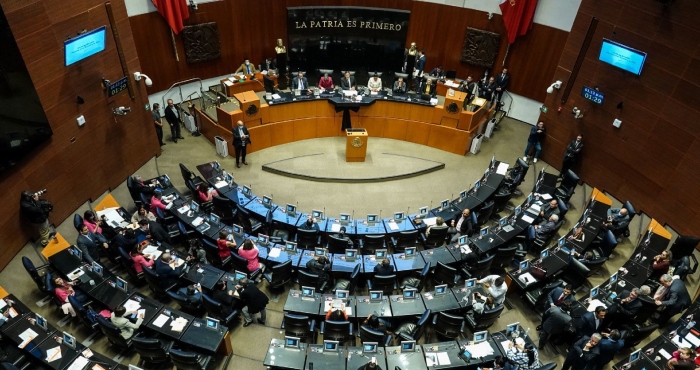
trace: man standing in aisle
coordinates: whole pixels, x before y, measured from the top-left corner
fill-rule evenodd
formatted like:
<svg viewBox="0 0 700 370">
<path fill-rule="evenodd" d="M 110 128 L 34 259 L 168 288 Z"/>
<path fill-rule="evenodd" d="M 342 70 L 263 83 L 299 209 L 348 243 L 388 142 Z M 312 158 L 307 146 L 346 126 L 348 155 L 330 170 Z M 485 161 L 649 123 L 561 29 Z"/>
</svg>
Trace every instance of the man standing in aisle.
<svg viewBox="0 0 700 370">
<path fill-rule="evenodd" d="M 425 64 L 427 59 L 425 55 L 425 51 L 421 49 L 418 53 L 418 57 L 416 61 L 413 74 L 414 74 L 414 78 L 416 89 L 417 90 L 419 89 L 421 80 L 422 80 Z"/>
<path fill-rule="evenodd" d="M 240 162 L 242 161 L 244 165 L 249 165 L 246 161 L 246 151 L 247 145 L 251 144 L 250 135 L 247 129 L 244 125 L 242 121 L 239 120 L 237 123 L 237 127 L 233 129 L 233 144 L 235 149 L 236 159 L 236 167 L 240 169 Z"/>
<path fill-rule="evenodd" d="M 185 139 L 181 136 L 180 129 L 180 116 L 177 108 L 174 104 L 172 99 L 167 99 L 167 106 L 165 109 L 165 117 L 170 126 L 172 139 L 176 144 L 178 139 Z"/>
<path fill-rule="evenodd" d="M 531 129 L 529 134 L 526 148 L 525 148 L 523 160 L 527 162 L 530 150 L 533 146 L 535 148 L 535 152 L 533 158 L 533 163 L 536 163 L 542 148 L 541 143 L 542 138 L 544 138 L 546 134 L 546 130 L 543 121 L 539 121 L 538 124 Z"/>
<path fill-rule="evenodd" d="M 268 297 L 258 289 L 256 285 L 250 282 L 247 278 L 239 279 L 238 285 L 236 285 L 236 289 L 241 299 L 245 305 L 242 310 L 244 318 L 244 322 L 243 326 L 246 327 L 252 323 L 252 316 L 258 313 L 262 316 L 257 321 L 260 325 L 265 325 L 266 317 L 266 306 L 269 301 Z"/>
<path fill-rule="evenodd" d="M 503 68 L 502 73 L 497 76 L 495 80 L 496 84 L 495 94 L 495 98 L 497 105 L 496 107 L 499 111 L 501 107 L 501 103 L 503 92 L 507 89 L 509 82 L 509 77 L 507 68 Z"/>
<path fill-rule="evenodd" d="M 571 141 L 567 147 L 563 160 L 562 167 L 561 171 L 559 176 L 563 178 L 564 174 L 575 165 L 583 147 L 582 139 L 582 135 L 578 135 L 576 139 Z"/>
<path fill-rule="evenodd" d="M 162 146 L 166 145 L 163 141 L 163 129 L 162 118 L 159 111 L 159 105 L 158 103 L 154 103 L 152 109 L 152 116 L 154 123 L 155 129 L 160 146 Z"/>
</svg>

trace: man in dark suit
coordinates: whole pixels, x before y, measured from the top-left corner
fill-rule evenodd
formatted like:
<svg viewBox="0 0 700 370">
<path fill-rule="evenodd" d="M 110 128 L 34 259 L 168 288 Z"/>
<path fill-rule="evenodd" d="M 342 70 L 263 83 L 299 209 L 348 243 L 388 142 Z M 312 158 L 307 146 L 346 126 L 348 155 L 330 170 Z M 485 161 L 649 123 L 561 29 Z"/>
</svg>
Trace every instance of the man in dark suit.
<svg viewBox="0 0 700 370">
<path fill-rule="evenodd" d="M 600 356 L 598 360 L 598 370 L 603 370 L 607 364 L 613 360 L 615 355 L 623 348 L 625 342 L 621 338 L 621 334 L 617 329 L 613 329 L 608 333 L 602 333 L 603 338 L 598 345 L 600 353 Z"/>
<path fill-rule="evenodd" d="M 403 94 L 405 94 L 407 90 L 406 83 L 404 82 L 402 77 L 399 77 L 397 81 L 394 83 L 393 90 L 394 93 Z"/>
<path fill-rule="evenodd" d="M 414 68 L 414 77 L 416 88 L 418 89 L 424 73 L 425 65 L 427 59 L 424 50 L 420 50 L 417 55 L 416 62 Z"/>
<path fill-rule="evenodd" d="M 689 306 L 691 302 L 690 297 L 684 283 L 679 279 L 673 279 L 671 275 L 667 274 L 663 274 L 659 280 L 664 288 L 665 288 L 663 292 L 659 292 L 655 297 L 655 303 L 663 308 L 657 321 L 660 325 L 666 323 L 669 319 Z"/>
<path fill-rule="evenodd" d="M 236 288 L 239 295 L 245 305 L 242 310 L 244 318 L 244 322 L 243 326 L 246 327 L 252 323 L 252 316 L 260 312 L 261 317 L 256 321 L 264 326 L 266 319 L 266 306 L 270 299 L 263 293 L 252 283 L 246 278 L 244 278 L 239 280 L 238 284 Z"/>
<path fill-rule="evenodd" d="M 623 207 L 621 208 L 612 208 L 608 209 L 607 214 L 607 219 L 603 223 L 603 227 L 600 231 L 611 230 L 616 237 L 629 225 L 630 221 L 629 211 Z"/>
<path fill-rule="evenodd" d="M 143 219 L 139 223 L 139 228 L 135 230 L 137 235 L 143 235 L 147 238 L 161 243 L 169 241 L 169 234 L 165 231 L 161 225 L 154 221 L 150 221 Z"/>
<path fill-rule="evenodd" d="M 239 299 L 234 296 L 234 290 L 228 290 L 226 282 L 220 279 L 214 286 L 211 298 L 217 302 L 221 303 L 222 307 L 223 314 L 227 316 L 234 310 L 232 309 L 240 303 Z"/>
<path fill-rule="evenodd" d="M 582 139 L 582 135 L 578 135 L 575 140 L 572 140 L 567 147 L 565 153 L 562 164 L 562 168 L 559 176 L 563 177 L 566 172 L 574 166 L 578 158 L 583 147 Z"/>
<path fill-rule="evenodd" d="M 573 287 L 570 283 L 564 287 L 558 287 L 550 291 L 547 297 L 547 302 L 545 310 L 549 309 L 550 307 L 559 306 L 565 302 L 574 302 L 575 298 L 573 292 Z"/>
<path fill-rule="evenodd" d="M 341 88 L 344 90 L 355 90 L 356 88 L 356 84 L 355 77 L 350 75 L 350 72 L 346 71 L 343 78 L 341 78 Z"/>
<path fill-rule="evenodd" d="M 176 266 L 177 264 L 175 260 L 171 257 L 170 253 L 162 253 L 160 258 L 156 260 L 155 265 L 155 272 L 157 273 L 161 283 L 161 285 L 164 289 L 178 283 L 179 276 L 182 274 L 182 268 L 183 264 Z"/>
<path fill-rule="evenodd" d="M 559 220 L 559 216 L 556 214 L 552 214 L 549 218 L 547 222 L 542 225 L 536 225 L 534 226 L 537 238 L 543 238 L 555 229 L 556 225 Z"/>
<path fill-rule="evenodd" d="M 601 334 L 595 333 L 591 336 L 586 336 L 582 338 L 573 345 L 570 348 L 563 365 L 562 370 L 568 370 L 571 368 L 574 370 L 596 370 L 600 354 L 600 350 L 598 345 L 602 338 Z"/>
<path fill-rule="evenodd" d="M 607 309 L 603 306 L 598 306 L 594 312 L 588 312 L 581 316 L 579 321 L 576 326 L 577 333 L 581 336 L 585 336 L 589 337 L 595 333 L 600 332 L 604 328 L 603 324 L 605 317 L 607 313 Z"/>
<path fill-rule="evenodd" d="M 375 276 L 386 276 L 394 274 L 394 268 L 391 264 L 389 260 L 385 258 L 379 264 L 375 265 L 374 270 Z"/>
<path fill-rule="evenodd" d="M 494 77 L 490 77 L 487 83 L 483 84 L 480 90 L 480 96 L 490 102 L 492 100 L 496 87 L 495 79 Z"/>
<path fill-rule="evenodd" d="M 86 225 L 81 225 L 80 232 L 76 242 L 77 247 L 81 250 L 83 259 L 89 263 L 100 260 L 99 252 L 99 248 L 108 248 L 108 242 L 101 234 L 90 232 Z"/>
<path fill-rule="evenodd" d="M 509 82 L 509 77 L 507 68 L 503 68 L 502 73 L 496 76 L 495 80 L 496 86 L 494 94 L 495 94 L 496 102 L 498 103 L 497 108 L 500 107 L 500 103 L 502 98 L 503 92 L 507 89 Z"/>
<path fill-rule="evenodd" d="M 436 79 L 440 79 L 445 77 L 444 71 L 442 67 L 443 66 L 439 66 L 435 68 L 429 73 L 430 78 L 431 77 L 435 77 Z"/>
<path fill-rule="evenodd" d="M 556 197 L 549 202 L 547 206 L 543 206 L 538 216 L 533 223 L 538 224 L 545 220 L 549 220 L 550 216 L 554 214 L 559 215 L 560 213 Z"/>
<path fill-rule="evenodd" d="M 451 222 L 448 230 L 448 234 L 452 235 L 451 239 L 451 243 L 458 241 L 459 237 L 463 235 L 467 235 L 470 236 L 473 232 L 473 227 L 471 211 L 467 208 L 465 208 L 460 215 L 456 216 Z"/>
<path fill-rule="evenodd" d="M 436 84 L 433 84 L 433 82 L 431 78 L 427 78 L 424 83 L 422 83 L 418 90 L 419 95 L 420 94 L 426 94 L 430 96 L 431 98 L 435 98 L 436 96 L 436 92 L 437 88 Z"/>
<path fill-rule="evenodd" d="M 167 102 L 168 105 L 165 108 L 165 117 L 170 127 L 172 139 L 176 144 L 178 139 L 185 139 L 181 136 L 180 127 L 180 117 L 179 112 L 176 106 L 174 106 L 172 99 L 168 99 Z"/>
<path fill-rule="evenodd" d="M 273 59 L 269 57 L 268 56 L 261 64 L 261 68 L 263 71 L 272 70 L 276 70 L 277 68 L 276 61 Z"/>
<path fill-rule="evenodd" d="M 474 93 L 476 84 L 473 80 L 473 78 L 470 74 L 465 81 L 464 79 L 459 88 L 459 90 L 468 94 L 467 99 L 466 97 L 465 102 L 471 103 L 475 95 Z"/>
<path fill-rule="evenodd" d="M 311 93 L 310 86 L 306 77 L 304 77 L 303 73 L 299 72 L 297 76 L 292 81 L 292 90 L 305 90 L 307 94 Z"/>
<path fill-rule="evenodd" d="M 571 323 L 572 319 L 569 313 L 570 309 L 571 301 L 567 300 L 558 306 L 549 307 L 544 313 L 542 319 L 542 323 L 538 330 L 541 330 L 539 337 L 540 337 L 538 346 L 539 350 L 543 349 L 546 343 L 549 339 L 564 333 Z"/>
<path fill-rule="evenodd" d="M 634 288 L 632 291 L 624 290 L 614 300 L 615 303 L 610 307 L 607 316 L 606 321 L 617 327 L 627 323 L 634 317 L 642 306 L 642 301 L 637 297 L 642 294 L 641 288 Z"/>
<path fill-rule="evenodd" d="M 246 151 L 247 145 L 251 144 L 250 135 L 247 129 L 244 125 L 242 121 L 239 120 L 237 123 L 237 127 L 233 129 L 233 145 L 235 149 L 236 161 L 236 167 L 240 169 L 240 162 L 242 161 L 244 165 L 249 165 L 246 161 Z"/>
</svg>

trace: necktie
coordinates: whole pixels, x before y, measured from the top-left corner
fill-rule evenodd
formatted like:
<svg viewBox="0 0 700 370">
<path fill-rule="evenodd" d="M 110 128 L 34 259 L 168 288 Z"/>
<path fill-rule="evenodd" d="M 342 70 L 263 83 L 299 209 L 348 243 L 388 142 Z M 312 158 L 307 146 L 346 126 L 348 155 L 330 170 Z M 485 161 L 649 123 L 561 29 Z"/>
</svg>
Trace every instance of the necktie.
<svg viewBox="0 0 700 370">
<path fill-rule="evenodd" d="M 351 88 L 352 87 L 351 84 L 349 77 L 348 79 L 348 87 Z"/>
<path fill-rule="evenodd" d="M 564 294 L 562 293 L 557 301 L 556 305 L 557 303 L 557 305 L 561 303 L 562 302 L 564 298 Z"/>
<path fill-rule="evenodd" d="M 251 72 L 250 67 L 251 66 L 247 65 L 247 73 L 250 74 Z"/>
<path fill-rule="evenodd" d="M 299 79 L 299 88 L 300 90 L 303 89 L 303 80 L 301 79 Z"/>
</svg>

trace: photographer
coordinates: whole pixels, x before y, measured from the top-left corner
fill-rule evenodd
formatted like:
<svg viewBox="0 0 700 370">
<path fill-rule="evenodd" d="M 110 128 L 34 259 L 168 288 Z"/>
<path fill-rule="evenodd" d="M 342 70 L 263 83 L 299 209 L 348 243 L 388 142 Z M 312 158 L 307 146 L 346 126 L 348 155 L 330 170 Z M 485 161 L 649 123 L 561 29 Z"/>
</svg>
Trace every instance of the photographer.
<svg viewBox="0 0 700 370">
<path fill-rule="evenodd" d="M 53 210 L 53 206 L 49 201 L 38 198 L 46 191 L 45 189 L 35 193 L 28 191 L 23 191 L 21 195 L 20 208 L 24 218 L 32 225 L 35 233 L 34 237 L 39 241 L 42 247 L 45 247 L 48 243 L 51 236 L 50 227 L 48 219 L 48 214 Z"/>
</svg>

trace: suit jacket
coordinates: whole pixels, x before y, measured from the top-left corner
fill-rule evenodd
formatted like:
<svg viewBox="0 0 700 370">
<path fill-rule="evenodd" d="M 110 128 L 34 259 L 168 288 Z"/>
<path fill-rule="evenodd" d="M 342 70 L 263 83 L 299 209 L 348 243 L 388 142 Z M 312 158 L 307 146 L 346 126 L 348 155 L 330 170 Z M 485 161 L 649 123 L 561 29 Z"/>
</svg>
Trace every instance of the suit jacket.
<svg viewBox="0 0 700 370">
<path fill-rule="evenodd" d="M 580 152 L 584 146 L 582 142 L 578 142 L 577 140 L 572 140 L 567 147 L 565 155 L 565 158 L 573 158 L 577 156 Z"/>
<path fill-rule="evenodd" d="M 565 312 L 559 307 L 551 307 L 547 309 L 543 315 L 542 322 L 542 327 L 545 332 L 554 335 L 558 334 L 563 333 L 565 329 L 572 320 L 571 316 Z"/>
<path fill-rule="evenodd" d="M 543 219 L 545 220 L 549 220 L 549 217 L 553 215 L 560 215 L 560 211 L 558 206 L 553 208 L 546 206 L 548 207 L 544 210 L 544 214 Z"/>
<path fill-rule="evenodd" d="M 138 318 L 136 323 L 132 323 L 128 318 L 122 317 L 116 317 L 113 312 L 110 319 L 111 323 L 115 325 L 116 327 L 120 329 L 120 334 L 124 339 L 128 339 L 132 337 L 134 333 L 134 330 L 139 328 L 143 321 L 143 318 Z"/>
<path fill-rule="evenodd" d="M 87 235 L 79 234 L 76 243 L 77 247 L 82 251 L 82 257 L 86 262 L 91 263 L 94 261 L 99 261 L 99 250 L 102 246 L 102 243 L 106 243 L 108 241 L 100 234 L 95 234 L 89 231 Z"/>
<path fill-rule="evenodd" d="M 255 284 L 249 282 L 249 284 L 238 289 L 238 292 L 240 297 L 248 308 L 248 312 L 252 314 L 258 313 L 264 309 L 269 302 L 269 298 L 264 293 L 259 290 Z"/>
<path fill-rule="evenodd" d="M 170 267 L 170 265 L 162 261 L 162 259 L 158 258 L 155 263 L 155 271 L 158 275 L 164 289 L 172 285 L 177 283 L 180 275 L 182 271 L 182 266 L 178 267 L 174 269 Z"/>
<path fill-rule="evenodd" d="M 614 229 L 621 229 L 629 225 L 630 221 L 629 213 L 623 216 L 617 215 L 621 208 L 609 208 L 606 215 L 612 217 L 612 223 Z"/>
<path fill-rule="evenodd" d="M 299 77 L 295 77 L 292 81 L 292 90 L 294 90 L 299 89 L 300 81 L 299 82 Z M 303 88 L 304 90 L 308 90 L 310 87 L 310 86 L 306 77 L 302 77 L 301 81 L 303 84 Z"/>
<path fill-rule="evenodd" d="M 550 291 L 547 297 L 547 303 L 545 309 L 551 308 L 551 304 L 556 304 L 559 298 L 562 294 L 564 290 L 564 288 L 562 287 L 558 287 Z M 564 297 L 564 301 L 569 301 L 574 302 L 575 298 L 573 292 L 570 294 L 565 298 Z"/>
<path fill-rule="evenodd" d="M 510 78 L 508 74 L 504 74 L 506 75 L 504 77 L 502 73 L 497 75 L 495 80 L 496 84 L 496 88 L 497 87 L 501 88 L 501 91 L 506 90 L 508 86 L 509 82 L 509 78 Z"/>
<path fill-rule="evenodd" d="M 307 262 L 306 267 L 308 269 L 309 273 L 313 274 L 318 275 L 321 280 L 327 280 L 328 278 L 327 271 L 329 271 L 331 267 L 331 263 L 329 262 L 323 264 L 317 260 L 312 259 Z"/>
<path fill-rule="evenodd" d="M 438 72 L 437 68 L 434 68 L 429 74 L 429 76 L 441 78 L 445 76 L 444 71 L 445 70 L 442 70 Z"/>
<path fill-rule="evenodd" d="M 597 366 L 600 355 L 600 351 L 599 344 L 587 351 L 583 351 L 583 349 L 590 339 L 590 336 L 585 336 L 570 347 L 564 366 L 567 367 L 567 363 L 570 364 L 573 370 L 593 370 L 597 369 Z"/>
<path fill-rule="evenodd" d="M 164 108 L 165 116 L 167 122 L 172 125 L 181 123 L 180 122 L 180 116 L 176 106 L 174 104 L 172 107 L 168 105 Z"/>
<path fill-rule="evenodd" d="M 211 298 L 216 301 L 222 304 L 222 310 L 225 316 L 228 316 L 232 311 L 235 304 L 237 300 L 234 296 L 228 294 L 228 288 L 223 290 L 217 290 L 213 291 Z"/>
<path fill-rule="evenodd" d="M 277 64 L 275 60 L 273 58 L 269 64 L 264 60 L 261 64 L 260 63 L 262 70 L 268 70 L 273 69 L 273 70 L 277 69 Z"/>
<path fill-rule="evenodd" d="M 616 306 L 616 314 L 623 315 L 628 319 L 632 319 L 643 305 L 642 301 L 638 298 L 626 303 L 620 303 L 622 299 L 628 298 L 630 295 L 630 290 L 623 290 L 619 296 L 615 298 Z"/>
<path fill-rule="evenodd" d="M 624 340 L 622 339 L 615 341 L 608 338 L 603 338 L 597 346 L 595 346 L 599 348 L 600 355 L 598 361 L 598 368 L 603 369 L 609 362 L 613 360 L 616 353 L 623 348 L 624 344 Z"/>
<path fill-rule="evenodd" d="M 556 223 L 549 221 L 546 222 L 546 223 L 539 228 L 536 229 L 536 236 L 539 237 L 543 237 L 554 230 L 556 226 Z"/>
<path fill-rule="evenodd" d="M 380 263 L 376 265 L 375 264 L 374 271 L 375 275 L 385 276 L 394 274 L 394 267 L 390 265 L 386 266 Z"/>
<path fill-rule="evenodd" d="M 341 79 L 341 88 L 345 90 L 347 90 L 351 88 L 352 87 L 356 87 L 356 81 L 354 76 L 350 76 L 350 82 L 348 85 L 348 80 L 347 80 L 344 75 Z"/>
<path fill-rule="evenodd" d="M 496 86 L 497 87 L 495 83 L 491 84 L 487 82 L 482 87 L 480 92 L 480 96 L 487 100 L 491 100 L 495 91 Z"/>
<path fill-rule="evenodd" d="M 136 229 L 136 235 L 151 235 L 152 239 L 159 242 L 167 242 L 169 238 L 168 234 L 163 228 L 160 224 L 154 221 L 149 221 L 148 223 L 149 227 L 148 231 L 145 231 L 141 228 Z"/>
<path fill-rule="evenodd" d="M 472 214 L 471 216 L 471 212 L 462 223 L 457 231 L 462 235 L 471 235 L 473 231 Z M 458 224 L 460 219 L 462 218 L 462 214 L 458 214 L 453 220 L 456 228 Z"/>
<path fill-rule="evenodd" d="M 673 280 L 665 297 L 665 299 L 661 302 L 663 307 L 667 310 L 675 313 L 679 312 L 684 308 L 690 306 L 691 300 L 686 288 L 684 282 L 679 279 L 675 279 L 677 280 Z"/>
<path fill-rule="evenodd" d="M 243 140 L 244 140 L 241 136 L 238 126 L 237 126 L 232 129 L 233 131 L 233 143 L 234 147 L 238 147 L 243 146 Z M 242 128 L 243 134 L 249 136 L 247 137 L 245 139 L 245 145 L 248 145 L 252 143 L 250 139 L 250 135 L 249 132 L 245 126 L 242 126 Z"/>
<path fill-rule="evenodd" d="M 603 320 L 601 320 L 601 324 L 596 328 L 595 321 L 595 312 L 588 312 L 581 316 L 576 326 L 577 331 L 579 335 L 590 337 L 593 334 L 600 331 L 603 327 Z"/>
<path fill-rule="evenodd" d="M 245 63 L 240 64 L 242 65 L 234 72 L 237 74 L 240 72 L 242 72 L 246 74 L 249 74 L 246 67 Z M 251 73 L 252 74 L 257 72 L 253 63 L 250 63 L 249 65 Z"/>
<path fill-rule="evenodd" d="M 464 80 L 460 87 L 460 91 L 467 93 L 468 95 L 467 99 L 470 101 L 473 99 L 474 95 L 474 90 L 476 86 L 477 85 L 473 82 L 469 83 L 465 80 Z"/>
<path fill-rule="evenodd" d="M 437 84 L 431 84 L 430 87 L 430 91 L 426 93 L 427 85 L 427 80 L 424 80 L 421 84 L 419 91 L 419 93 L 424 94 L 428 94 L 432 98 L 436 97 Z"/>
<path fill-rule="evenodd" d="M 393 92 L 395 93 L 399 93 L 401 94 L 406 93 L 406 82 L 404 81 L 401 86 L 398 85 L 398 81 L 395 81 L 393 87 Z"/>
<path fill-rule="evenodd" d="M 425 67 L 425 64 L 427 59 L 425 55 L 422 55 L 421 57 L 417 59 L 414 69 L 418 71 L 418 76 L 420 77 Z"/>
</svg>

